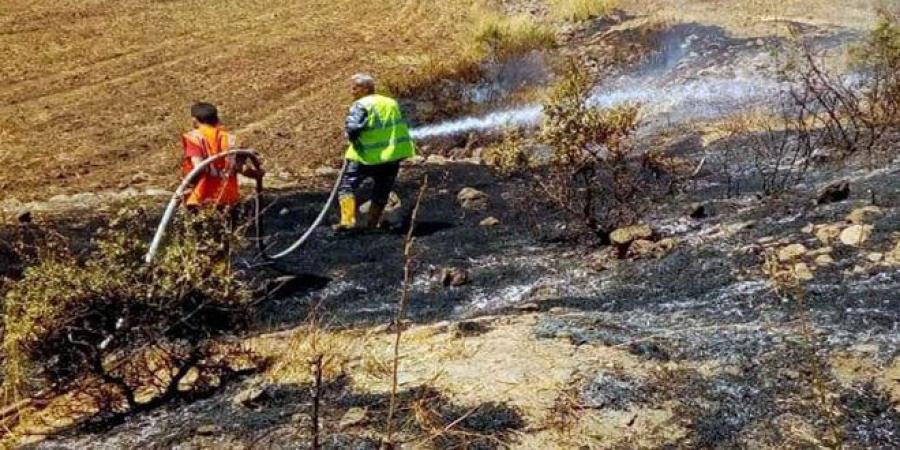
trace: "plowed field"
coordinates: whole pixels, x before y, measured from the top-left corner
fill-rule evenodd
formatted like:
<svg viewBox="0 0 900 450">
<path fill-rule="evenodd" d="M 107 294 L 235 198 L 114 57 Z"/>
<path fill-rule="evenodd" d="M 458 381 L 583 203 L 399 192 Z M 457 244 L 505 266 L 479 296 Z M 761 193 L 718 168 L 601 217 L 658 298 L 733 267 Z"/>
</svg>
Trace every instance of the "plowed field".
<svg viewBox="0 0 900 450">
<path fill-rule="evenodd" d="M 350 100 L 345 81 L 350 74 L 364 70 L 379 75 L 403 76 L 404 68 L 418 65 L 426 55 L 439 56 L 448 51 L 466 23 L 470 0 L 439 1 L 407 0 L 388 2 L 369 0 L 173 0 L 149 2 L 141 0 L 1 0 L 0 11 L 0 198 L 44 199 L 56 194 L 124 188 L 141 171 L 150 176 L 144 182 L 168 187 L 177 177 L 179 134 L 189 126 L 188 108 L 193 101 L 205 100 L 217 103 L 227 125 L 241 134 L 245 143 L 262 151 L 275 170 L 312 166 L 340 154 L 342 115 Z"/>
</svg>

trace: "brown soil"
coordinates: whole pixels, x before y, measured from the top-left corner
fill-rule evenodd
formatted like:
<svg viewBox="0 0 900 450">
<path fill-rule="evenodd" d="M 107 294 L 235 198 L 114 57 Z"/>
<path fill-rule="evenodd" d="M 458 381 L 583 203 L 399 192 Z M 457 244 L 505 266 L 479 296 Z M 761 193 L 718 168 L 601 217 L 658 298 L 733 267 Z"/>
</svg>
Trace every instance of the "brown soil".
<svg viewBox="0 0 900 450">
<path fill-rule="evenodd" d="M 45 199 L 57 194 L 123 188 L 138 171 L 151 175 L 146 182 L 165 186 L 175 182 L 180 133 L 189 126 L 188 108 L 193 101 L 205 100 L 217 103 L 228 126 L 240 133 L 246 145 L 260 149 L 274 169 L 308 167 L 339 156 L 342 147 L 341 116 L 350 100 L 344 80 L 356 71 L 369 71 L 381 77 L 394 76 L 419 63 L 424 54 L 439 56 L 451 50 L 455 37 L 466 24 L 467 1 L 438 2 L 407 0 L 386 9 L 384 2 L 364 0 L 313 0 L 278 2 L 225 0 L 214 2 L 173 1 L 149 3 L 135 0 L 46 1 L 8 0 L 0 10 L 0 28 L 2 36 L 0 83 L 0 189 L 3 198 Z"/>
</svg>

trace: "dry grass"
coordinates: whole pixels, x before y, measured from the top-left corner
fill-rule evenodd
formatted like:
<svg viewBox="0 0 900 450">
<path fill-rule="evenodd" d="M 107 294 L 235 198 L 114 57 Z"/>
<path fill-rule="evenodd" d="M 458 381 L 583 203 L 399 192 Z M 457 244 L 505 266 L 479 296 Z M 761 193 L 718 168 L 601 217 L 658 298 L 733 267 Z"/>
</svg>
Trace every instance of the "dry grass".
<svg viewBox="0 0 900 450">
<path fill-rule="evenodd" d="M 477 19 L 472 30 L 472 38 L 477 50 L 487 55 L 501 58 L 527 52 L 532 50 L 552 47 L 556 42 L 556 38 L 552 29 L 536 21 L 532 16 L 523 14 L 512 16 L 506 16 L 486 10 L 477 13 Z"/>
<path fill-rule="evenodd" d="M 619 0 L 551 0 L 551 9 L 552 13 L 557 19 L 571 21 L 583 21 L 608 15 L 616 9 L 620 7 L 621 3 Z"/>
<path fill-rule="evenodd" d="M 534 50 L 550 48 L 557 43 L 554 31 L 547 25 L 539 22 L 529 15 L 506 16 L 477 2 L 470 12 L 470 19 L 465 27 L 465 31 L 452 46 L 451 57 L 425 54 L 420 57 L 420 62 L 413 70 L 394 74 L 386 85 L 386 90 L 395 95 L 408 96 L 425 91 L 447 79 L 451 79 L 468 82 L 476 82 L 482 75 L 481 63 L 488 59 L 504 59 Z"/>
<path fill-rule="evenodd" d="M 330 332 L 315 325 L 310 325 L 298 328 L 292 332 L 287 344 L 283 350 L 282 357 L 278 359 L 267 374 L 267 378 L 278 383 L 286 383 L 305 384 L 313 381 L 313 373 L 310 363 L 320 356 L 323 356 L 322 369 L 322 379 L 327 380 L 332 380 L 348 372 L 348 367 L 361 347 L 362 340 L 358 334 L 341 332 Z"/>
</svg>

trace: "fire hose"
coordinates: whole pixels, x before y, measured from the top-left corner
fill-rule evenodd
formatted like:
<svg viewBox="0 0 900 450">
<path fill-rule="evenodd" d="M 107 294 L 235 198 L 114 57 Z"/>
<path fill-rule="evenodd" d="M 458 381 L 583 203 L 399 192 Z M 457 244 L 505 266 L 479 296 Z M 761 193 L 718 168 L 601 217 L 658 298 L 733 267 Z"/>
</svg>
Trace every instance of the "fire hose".
<svg viewBox="0 0 900 450">
<path fill-rule="evenodd" d="M 200 163 L 187 175 L 171 197 L 145 257 L 145 263 L 152 263 L 158 251 L 170 223 L 178 206 L 181 202 L 185 192 L 194 181 L 211 163 L 227 157 L 246 157 L 257 168 L 261 167 L 259 156 L 255 151 L 247 149 L 235 149 L 211 156 Z M 262 176 L 256 179 L 256 193 L 254 202 L 255 214 L 255 228 L 257 245 L 261 255 L 266 259 L 273 260 L 282 258 L 292 253 L 301 247 L 311 236 L 314 230 L 319 227 L 333 204 L 342 178 L 346 168 L 346 161 L 323 208 L 312 224 L 298 239 L 285 249 L 273 255 L 268 254 L 262 240 L 262 221 L 261 198 L 263 190 Z"/>
</svg>

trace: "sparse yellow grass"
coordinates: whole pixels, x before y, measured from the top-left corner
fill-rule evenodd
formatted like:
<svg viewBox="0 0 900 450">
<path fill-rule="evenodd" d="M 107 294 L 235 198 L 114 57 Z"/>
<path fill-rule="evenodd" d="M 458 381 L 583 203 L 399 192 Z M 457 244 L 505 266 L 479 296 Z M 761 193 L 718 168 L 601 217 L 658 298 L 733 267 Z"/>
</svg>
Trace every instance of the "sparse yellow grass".
<svg viewBox="0 0 900 450">
<path fill-rule="evenodd" d="M 554 32 L 549 26 L 537 22 L 532 16 L 524 14 L 512 16 L 506 16 L 490 11 L 485 11 L 478 14 L 478 18 L 472 30 L 472 39 L 478 51 L 485 55 L 503 57 L 527 52 L 536 49 L 543 49 L 551 47 L 556 44 L 556 37 Z"/>
<path fill-rule="evenodd" d="M 463 31 L 445 54 L 436 55 L 428 52 L 416 58 L 408 59 L 409 64 L 398 70 L 389 72 L 385 82 L 385 90 L 394 95 L 401 96 L 410 96 L 425 90 L 447 78 L 467 82 L 476 82 L 482 74 L 481 64 L 486 60 L 494 58 L 503 59 L 531 51 L 550 48 L 557 43 L 555 32 L 549 25 L 538 21 L 530 15 L 507 16 L 487 7 L 481 2 L 475 2 L 468 19 L 464 24 Z"/>
<path fill-rule="evenodd" d="M 554 17 L 561 20 L 573 21 L 577 22 L 605 16 L 621 6 L 620 0 L 551 0 L 551 10 Z"/>
<path fill-rule="evenodd" d="M 326 380 L 333 379 L 348 372 L 348 367 L 352 360 L 357 359 L 363 340 L 358 333 L 344 332 L 330 332 L 311 325 L 298 328 L 293 331 L 285 348 L 279 348 L 274 354 L 280 355 L 266 376 L 270 381 L 281 383 L 308 383 L 313 381 L 312 363 L 320 354 L 322 357 L 322 377 Z"/>
</svg>

